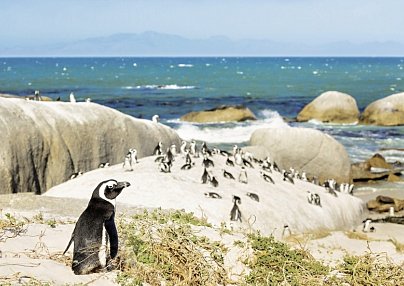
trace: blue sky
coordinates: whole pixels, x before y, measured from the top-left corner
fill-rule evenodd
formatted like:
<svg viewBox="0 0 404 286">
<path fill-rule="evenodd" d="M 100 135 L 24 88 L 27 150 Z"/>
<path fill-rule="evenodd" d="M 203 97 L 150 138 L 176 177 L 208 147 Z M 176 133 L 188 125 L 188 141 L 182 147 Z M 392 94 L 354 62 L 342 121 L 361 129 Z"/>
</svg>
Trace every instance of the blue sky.
<svg viewBox="0 0 404 286">
<path fill-rule="evenodd" d="M 358 43 L 380 41 L 392 41 L 404 43 L 404 0 L 324 0 L 320 1 L 308 0 L 222 0 L 175 0 L 171 1 L 157 0 L 140 1 L 136 0 L 0 0 L 0 38 L 3 43 L 20 45 L 31 44 L 39 41 L 43 43 L 54 43 L 98 36 L 106 36 L 117 33 L 138 33 L 150 31 L 180 35 L 189 38 L 205 38 L 216 35 L 223 35 L 233 39 L 267 39 L 281 42 L 304 43 L 324 43 L 340 41 L 347 41 Z"/>
</svg>

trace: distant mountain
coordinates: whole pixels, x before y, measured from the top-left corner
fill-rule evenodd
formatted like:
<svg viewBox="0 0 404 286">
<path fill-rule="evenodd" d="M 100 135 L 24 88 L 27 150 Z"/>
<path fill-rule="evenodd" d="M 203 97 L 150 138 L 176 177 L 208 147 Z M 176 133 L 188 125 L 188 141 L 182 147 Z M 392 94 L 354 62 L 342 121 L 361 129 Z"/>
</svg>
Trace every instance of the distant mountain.
<svg viewBox="0 0 404 286">
<path fill-rule="evenodd" d="M 0 44 L 0 56 L 400 56 L 404 55 L 404 45 L 397 42 L 379 42 L 356 44 L 349 42 L 338 42 L 321 45 L 316 45 L 308 43 L 283 43 L 266 40 L 246 39 L 242 40 L 232 40 L 224 36 L 216 36 L 205 39 L 190 39 L 176 35 L 165 34 L 154 32 L 145 32 L 140 34 L 116 34 L 104 37 L 98 37 L 51 45 L 43 45 L 39 44 L 28 46 L 7 46 L 3 43 Z"/>
</svg>

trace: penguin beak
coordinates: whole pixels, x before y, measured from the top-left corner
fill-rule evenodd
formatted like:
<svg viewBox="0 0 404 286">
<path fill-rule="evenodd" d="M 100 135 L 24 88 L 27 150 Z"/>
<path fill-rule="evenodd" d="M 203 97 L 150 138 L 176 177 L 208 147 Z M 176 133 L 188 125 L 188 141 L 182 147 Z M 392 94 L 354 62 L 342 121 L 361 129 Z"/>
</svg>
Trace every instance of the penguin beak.
<svg viewBox="0 0 404 286">
<path fill-rule="evenodd" d="M 131 186 L 130 185 L 130 183 L 128 182 L 118 182 L 116 187 L 115 188 L 119 189 L 123 189 L 123 188 Z"/>
</svg>

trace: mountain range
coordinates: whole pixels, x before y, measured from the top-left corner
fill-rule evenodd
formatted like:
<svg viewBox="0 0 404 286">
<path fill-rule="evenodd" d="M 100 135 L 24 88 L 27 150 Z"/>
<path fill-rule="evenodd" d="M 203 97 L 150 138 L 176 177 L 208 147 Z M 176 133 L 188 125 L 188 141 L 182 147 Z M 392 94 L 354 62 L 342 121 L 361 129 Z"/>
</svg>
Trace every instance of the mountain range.
<svg viewBox="0 0 404 286">
<path fill-rule="evenodd" d="M 404 56 L 404 45 L 399 42 L 370 42 L 366 43 L 336 42 L 324 44 L 302 43 L 289 43 L 266 40 L 247 39 L 239 40 L 233 40 L 224 36 L 215 36 L 204 39 L 191 39 L 176 35 L 159 33 L 151 31 L 137 34 L 135 33 L 115 34 L 103 37 L 96 37 L 62 43 L 48 44 L 37 43 L 29 45 L 8 45 L 4 42 L 0 44 L 0 56 Z"/>
</svg>

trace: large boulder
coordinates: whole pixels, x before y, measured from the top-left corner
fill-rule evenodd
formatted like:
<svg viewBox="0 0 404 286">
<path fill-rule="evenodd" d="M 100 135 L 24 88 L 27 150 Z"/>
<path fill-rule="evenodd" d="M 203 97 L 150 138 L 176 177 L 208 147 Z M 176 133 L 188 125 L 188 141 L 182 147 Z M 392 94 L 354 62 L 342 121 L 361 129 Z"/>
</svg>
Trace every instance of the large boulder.
<svg viewBox="0 0 404 286">
<path fill-rule="evenodd" d="M 351 169 L 350 160 L 344 147 L 332 137 L 318 130 L 306 128 L 296 128 L 289 127 L 285 128 L 276 128 L 258 129 L 251 136 L 250 143 L 253 147 L 247 149 L 259 157 L 270 156 L 271 160 L 275 161 L 279 167 L 286 170 L 292 167 L 300 172 L 305 171 L 308 177 L 317 176 L 321 183 L 325 180 L 333 178 L 339 183 L 350 182 L 350 177 Z"/>
<path fill-rule="evenodd" d="M 380 125 L 385 126 L 389 126 L 404 125 L 404 92 L 391 95 L 373 102 L 367 106 L 361 116 L 361 123 L 366 124 Z"/>
<path fill-rule="evenodd" d="M 359 113 L 356 101 L 353 97 L 347 94 L 336 91 L 328 91 L 323 93 L 308 104 L 300 111 L 297 117 L 297 121 L 306 121 L 314 119 L 324 122 L 337 123 L 354 123 L 358 121 Z"/>
<path fill-rule="evenodd" d="M 51 187 L 67 180 L 73 172 L 84 172 L 97 168 L 100 163 L 105 162 L 112 164 L 121 163 L 129 148 L 137 148 L 139 157 L 151 155 L 159 140 L 166 146 L 180 143 L 180 138 L 173 130 L 159 123 L 134 118 L 113 109 L 93 103 L 44 102 L 0 97 L 0 127 L 2 138 L 0 146 L 0 194 L 20 192 L 28 192 L 43 193 Z"/>
<path fill-rule="evenodd" d="M 256 120 L 256 118 L 249 108 L 242 106 L 221 106 L 208 110 L 195 112 L 191 112 L 184 115 L 179 119 L 182 121 L 202 123 L 221 122 L 241 121 L 252 120 Z"/>
</svg>

